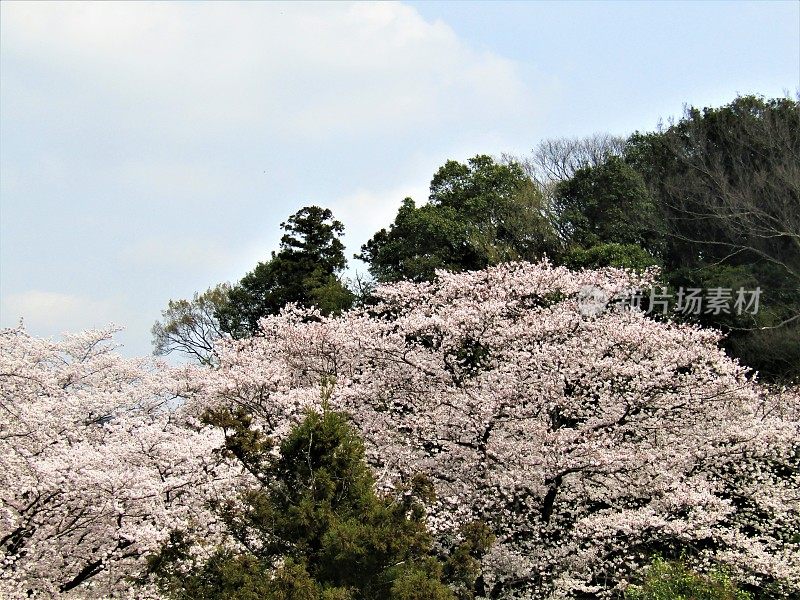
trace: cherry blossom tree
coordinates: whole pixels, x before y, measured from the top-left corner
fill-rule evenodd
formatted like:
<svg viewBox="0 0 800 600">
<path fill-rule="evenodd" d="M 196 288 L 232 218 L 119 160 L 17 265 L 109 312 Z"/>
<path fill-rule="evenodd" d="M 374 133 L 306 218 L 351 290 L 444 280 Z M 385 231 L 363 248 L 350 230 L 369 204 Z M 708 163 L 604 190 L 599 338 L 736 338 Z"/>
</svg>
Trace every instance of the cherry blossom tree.
<svg viewBox="0 0 800 600">
<path fill-rule="evenodd" d="M 186 418 L 176 401 L 185 385 L 177 373 L 147 359 L 125 360 L 114 351 L 111 328 L 69 336 L 59 342 L 34 338 L 21 327 L 0 331 L 0 598 L 52 597 L 72 593 L 78 597 L 123 596 L 149 553 L 157 549 L 171 530 L 201 527 L 210 537 L 215 527 L 203 501 L 234 476 L 216 461 L 214 451 L 222 442 L 221 434 Z M 145 586 L 129 593 L 134 597 L 148 597 L 153 592 Z"/>
<path fill-rule="evenodd" d="M 639 275 L 616 269 L 574 272 L 545 263 L 506 264 L 475 273 L 441 273 L 430 283 L 400 282 L 378 288 L 376 304 L 331 319 L 311 310 L 292 308 L 261 321 L 262 336 L 221 344 L 219 367 L 199 376 L 191 404 L 196 412 L 220 403 L 246 407 L 266 433 L 281 439 L 307 406 L 318 403 L 320 379 L 336 379 L 331 404 L 348 412 L 368 443 L 368 456 L 381 484 L 389 488 L 422 472 L 433 480 L 439 498 L 428 517 L 443 549 L 457 542 L 458 527 L 477 520 L 489 525 L 498 539 L 483 561 L 475 595 L 492 598 L 602 597 L 624 588 L 631 576 L 657 551 L 667 555 L 685 552 L 700 568 L 721 562 L 734 569 L 744 583 L 787 595 L 800 586 L 800 510 L 798 392 L 767 389 L 719 348 L 720 334 L 693 326 L 655 321 L 618 303 L 602 304 L 596 298 L 616 298 L 652 280 L 654 272 Z M 589 311 L 580 302 L 589 296 L 597 303 Z"/>
<path fill-rule="evenodd" d="M 426 518 L 443 556 L 459 544 L 466 524 L 483 523 L 494 533 L 495 543 L 481 559 L 473 596 L 485 598 L 583 598 L 614 595 L 659 551 L 667 558 L 683 553 L 699 571 L 720 564 L 731 568 L 741 585 L 789 598 L 800 586 L 800 394 L 796 388 L 768 388 L 720 350 L 718 332 L 650 318 L 613 300 L 649 283 L 656 273 L 637 274 L 615 269 L 573 272 L 544 263 L 506 264 L 473 273 L 440 273 L 432 283 L 399 282 L 377 288 L 375 303 L 332 317 L 294 306 L 262 320 L 260 336 L 219 341 L 214 365 L 168 368 L 149 359 L 124 359 L 114 352 L 110 329 L 70 336 L 59 342 L 32 338 L 21 328 L 0 331 L 0 596 L 155 597 L 152 586 L 129 588 L 148 560 L 179 533 L 195 539 L 193 564 L 201 565 L 225 540 L 209 501 L 233 502 L 252 477 L 224 459 L 225 431 L 202 426 L 209 409 L 244 408 L 255 430 L 279 443 L 324 396 L 334 410 L 347 412 L 366 443 L 366 453 L 381 491 L 401 493 L 417 474 L 426 474 L 437 492 Z"/>
</svg>

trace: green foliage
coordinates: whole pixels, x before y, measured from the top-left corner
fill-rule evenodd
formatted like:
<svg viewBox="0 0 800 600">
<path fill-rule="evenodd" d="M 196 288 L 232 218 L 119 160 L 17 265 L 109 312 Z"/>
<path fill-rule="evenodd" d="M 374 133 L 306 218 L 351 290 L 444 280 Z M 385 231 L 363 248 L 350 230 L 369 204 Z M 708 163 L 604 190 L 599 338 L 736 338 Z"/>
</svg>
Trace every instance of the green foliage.
<svg viewBox="0 0 800 600">
<path fill-rule="evenodd" d="M 301 209 L 280 226 L 284 229 L 279 252 L 273 252 L 271 260 L 259 264 L 230 290 L 228 301 L 216 313 L 222 329 L 234 337 L 245 337 L 258 331 L 258 320 L 267 315 L 276 314 L 288 303 L 296 303 L 304 307 L 317 306 L 323 314 L 334 314 L 351 306 L 354 296 L 343 284 L 337 275 L 346 267 L 344 247 L 339 238 L 344 230 L 342 223 L 334 219 L 330 210 L 312 206 Z"/>
<path fill-rule="evenodd" d="M 630 586 L 625 594 L 626 600 L 750 600 L 750 595 L 746 592 L 739 590 L 728 576 L 719 571 L 706 575 L 699 574 L 687 568 L 682 561 L 666 561 L 660 558 L 656 558 L 651 565 L 641 586 Z"/>
<path fill-rule="evenodd" d="M 302 564 L 298 564 L 289 559 L 285 564 L 278 568 L 268 586 L 266 599 L 271 600 L 313 600 L 333 598 L 349 598 L 349 595 L 341 595 L 337 596 L 332 594 L 323 595 L 320 586 L 309 575 L 306 569 Z"/>
<path fill-rule="evenodd" d="M 444 566 L 444 575 L 453 587 L 459 600 L 473 600 L 477 593 L 481 596 L 485 595 L 480 576 L 480 558 L 494 545 L 495 537 L 489 528 L 482 522 L 474 522 L 465 526 L 461 532 L 463 541 L 453 549 Z"/>
<path fill-rule="evenodd" d="M 728 334 L 723 344 L 729 352 L 747 365 L 756 368 L 768 379 L 800 377 L 800 321 L 783 323 L 800 312 L 800 290 L 787 278 L 779 267 L 768 262 L 760 261 L 748 264 L 734 264 L 730 261 L 723 261 L 718 264 L 699 263 L 693 267 L 679 267 L 665 273 L 665 277 L 673 288 L 679 287 L 709 289 L 720 288 L 733 290 L 734 296 L 739 289 L 750 290 L 760 289 L 759 310 L 755 315 L 748 312 L 738 314 L 732 310 L 730 314 L 703 314 L 689 319 L 702 325 L 719 328 Z"/>
<path fill-rule="evenodd" d="M 727 350 L 770 380 L 800 380 L 800 103 L 795 99 L 743 96 L 720 108 L 688 108 L 683 118 L 658 132 L 632 135 L 621 150 L 620 140 L 599 136 L 582 141 L 557 140 L 541 145 L 530 177 L 519 162 L 498 162 L 482 154 L 463 163 L 448 160 L 432 177 L 428 203 L 419 206 L 406 197 L 390 227 L 376 232 L 357 256 L 368 263 L 376 281 L 431 280 L 436 270 L 473 270 L 510 260 L 536 260 L 545 255 L 570 268 L 622 267 L 638 270 L 654 265 L 662 266 L 664 284 L 673 287 L 762 289 L 758 315 L 705 315 L 689 319 L 724 330 Z M 225 335 L 244 337 L 257 332 L 260 317 L 278 313 L 288 302 L 318 307 L 323 314 L 335 314 L 355 303 L 370 305 L 372 285 L 361 281 L 356 295 L 343 285 L 339 275 L 346 265 L 341 237 L 344 226 L 327 210 L 311 206 L 301 210 L 286 221 L 280 249 L 229 290 L 217 287 L 191 300 L 172 301 L 153 330 L 156 353 L 185 352 L 206 363 L 213 363 L 213 342 Z"/>
<path fill-rule="evenodd" d="M 395 579 L 388 596 L 394 600 L 453 600 L 453 594 L 448 588 L 426 574 L 418 571 L 407 571 Z"/>
<path fill-rule="evenodd" d="M 359 258 L 367 262 L 374 277 L 382 282 L 407 279 L 419 281 L 432 279 L 436 268 L 455 271 L 480 269 L 492 264 L 508 260 L 537 258 L 556 247 L 556 236 L 547 216 L 542 196 L 518 163 L 499 164 L 487 156 L 476 156 L 464 164 L 450 160 L 436 172 L 431 182 L 429 203 L 418 207 L 410 197 L 405 199 L 389 229 L 381 229 L 362 248 Z"/>
<path fill-rule="evenodd" d="M 688 108 L 683 118 L 662 131 L 631 136 L 626 151 L 626 159 L 644 178 L 665 216 L 670 236 L 670 260 L 673 266 L 693 266 L 699 263 L 723 260 L 732 264 L 749 264 L 758 259 L 774 262 L 784 268 L 785 274 L 797 278 L 800 265 L 800 247 L 796 244 L 800 231 L 800 215 L 797 210 L 800 196 L 800 103 L 789 98 L 765 99 L 753 96 L 743 96 L 720 108 Z"/>
<path fill-rule="evenodd" d="M 557 185 L 554 199 L 562 231 L 567 236 L 569 247 L 585 249 L 608 243 L 639 246 L 656 256 L 661 253 L 662 235 L 657 210 L 641 176 L 620 158 L 613 156 L 598 166 L 579 169 L 572 178 Z"/>
<path fill-rule="evenodd" d="M 728 332 L 727 350 L 746 364 L 759 370 L 765 379 L 800 379 L 800 186 L 800 102 L 789 98 L 769 99 L 745 95 L 720 108 L 689 108 L 682 119 L 659 132 L 631 136 L 624 158 L 642 176 L 663 218 L 667 242 L 662 256 L 666 280 L 673 285 L 738 288 L 739 282 L 747 282 L 746 289 L 762 288 L 760 313 L 736 318 L 725 315 L 705 317 L 700 321 Z"/>
<path fill-rule="evenodd" d="M 762 290 L 758 314 L 705 314 L 686 319 L 723 330 L 727 335 L 725 346 L 729 353 L 761 372 L 764 379 L 789 380 L 800 378 L 800 102 L 787 98 L 769 100 L 746 95 L 721 108 L 688 109 L 682 119 L 659 132 L 632 135 L 621 156 L 609 155 L 580 169 L 554 187 L 552 208 L 560 235 L 568 248 L 555 259 L 573 269 L 612 266 L 640 269 L 653 265 L 662 266 L 663 283 L 673 288 L 728 289 Z"/>
<path fill-rule="evenodd" d="M 206 421 L 222 428 L 226 437 L 226 451 L 238 459 L 259 483 L 216 508 L 227 527 L 228 535 L 246 549 L 235 553 L 221 548 L 200 569 L 188 570 L 183 566 L 190 543 L 176 534 L 176 541 L 151 560 L 151 571 L 165 593 L 174 598 L 248 600 L 252 598 L 279 599 L 350 600 L 448 600 L 456 597 L 442 579 L 443 565 L 432 553 L 432 540 L 425 526 L 424 502 L 433 501 L 432 485 L 423 477 L 416 477 L 397 498 L 375 493 L 375 481 L 365 462 L 363 444 L 343 414 L 325 409 L 321 412 L 310 412 L 283 442 L 276 457 L 272 442 L 256 429 L 247 413 L 221 410 L 206 414 Z M 470 572 L 458 574 L 465 586 Z"/>
<path fill-rule="evenodd" d="M 641 271 L 649 267 L 658 265 L 658 261 L 648 252 L 636 244 L 603 243 L 585 249 L 580 247 L 574 248 L 567 252 L 562 260 L 565 265 L 572 269 L 592 269 L 604 267 L 612 267 L 623 268 Z"/>
</svg>

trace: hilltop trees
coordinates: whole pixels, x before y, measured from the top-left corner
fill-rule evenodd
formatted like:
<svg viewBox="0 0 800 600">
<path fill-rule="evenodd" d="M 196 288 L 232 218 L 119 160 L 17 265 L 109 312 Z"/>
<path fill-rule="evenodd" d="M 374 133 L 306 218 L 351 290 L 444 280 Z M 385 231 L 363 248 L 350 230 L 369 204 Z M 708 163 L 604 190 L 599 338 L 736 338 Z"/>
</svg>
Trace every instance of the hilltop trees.
<svg viewBox="0 0 800 600">
<path fill-rule="evenodd" d="M 709 290 L 760 289 L 760 309 L 756 314 L 704 313 L 689 318 L 696 322 L 721 329 L 727 334 L 723 345 L 733 355 L 771 380 L 790 380 L 800 378 L 800 222 L 800 105 L 796 99 L 743 96 L 720 108 L 687 108 L 683 117 L 654 133 L 636 133 L 626 140 L 598 135 L 582 140 L 557 139 L 541 143 L 524 163 L 529 175 L 543 191 L 548 214 L 564 251 L 548 253 L 559 263 L 575 268 L 617 266 L 640 269 L 655 264 L 663 266 L 662 284 L 670 286 L 674 297 L 679 287 Z"/>
<path fill-rule="evenodd" d="M 650 195 L 640 174 L 618 157 L 613 155 L 600 165 L 578 169 L 570 179 L 556 183 L 553 194 L 553 212 L 558 215 L 558 226 L 568 248 L 564 261 L 582 267 L 613 266 L 630 266 L 623 263 L 625 258 L 635 263 L 630 257 L 641 257 L 642 266 L 649 266 L 657 263 L 662 252 L 663 236 L 658 210 Z M 616 250 L 620 257 L 611 256 L 608 264 L 591 264 L 590 257 L 607 257 L 609 248 Z"/>
<path fill-rule="evenodd" d="M 723 343 L 729 352 L 773 381 L 800 378 L 800 235 L 796 216 L 800 214 L 800 109 L 796 100 L 745 96 L 721 108 L 688 109 L 682 119 L 655 133 L 637 133 L 627 139 L 608 135 L 543 141 L 528 160 L 505 158 L 499 162 L 483 154 L 464 162 L 448 161 L 432 177 L 427 204 L 406 197 L 389 227 L 376 232 L 356 256 L 368 263 L 370 273 L 377 282 L 432 281 L 438 268 L 454 272 L 476 270 L 508 261 L 549 259 L 574 269 L 613 266 L 642 270 L 654 265 L 663 267 L 662 284 L 671 287 L 673 299 L 679 289 L 760 291 L 759 311 L 755 314 L 703 313 L 689 317 L 697 323 L 722 329 L 727 334 Z M 172 303 L 154 329 L 158 353 L 180 349 L 208 361 L 207 331 L 243 338 L 257 332 L 260 317 L 278 313 L 287 303 L 319 307 L 323 314 L 336 314 L 357 300 L 339 279 L 345 262 L 340 236 L 344 227 L 327 210 L 308 206 L 285 222 L 281 248 L 223 295 L 214 291 L 218 299 L 210 329 L 193 331 L 195 325 L 205 323 L 203 297 Z"/>
<path fill-rule="evenodd" d="M 611 157 L 622 156 L 626 143 L 626 138 L 603 133 L 599 133 L 581 138 L 552 138 L 541 141 L 533 150 L 530 156 L 519 161 L 530 178 L 547 194 L 559 183 L 572 178 L 578 170 L 592 168 L 602 164 Z"/>
<path fill-rule="evenodd" d="M 201 294 L 195 294 L 192 300 L 170 300 L 167 309 L 162 312 L 162 320 L 155 323 L 152 329 L 155 355 L 163 355 L 178 351 L 206 365 L 215 361 L 214 346 L 216 341 L 226 337 L 246 337 L 258 331 L 258 321 L 264 316 L 277 313 L 289 302 L 305 307 L 316 306 L 325 314 L 335 314 L 353 304 L 354 295 L 342 282 L 340 275 L 346 266 L 344 247 L 340 239 L 344 231 L 342 223 L 334 219 L 331 210 L 309 205 L 292 214 L 281 226 L 284 231 L 279 248 L 267 262 L 261 262 L 235 285 L 220 284 Z"/>
<path fill-rule="evenodd" d="M 412 199 L 406 197 L 390 229 L 381 229 L 363 247 L 358 257 L 368 263 L 372 275 L 380 281 L 396 281 L 402 279 L 421 281 L 432 279 L 437 268 L 455 271 L 480 269 L 504 261 L 537 258 L 554 247 L 556 242 L 541 194 L 518 163 L 497 164 L 490 156 L 481 155 L 468 160 L 466 164 L 450 160 L 435 173 L 430 185 L 429 202 L 418 207 Z"/>
<path fill-rule="evenodd" d="M 683 118 L 660 132 L 633 135 L 626 150 L 626 158 L 644 177 L 665 215 L 672 244 L 670 261 L 690 265 L 722 259 L 732 264 L 751 264 L 763 262 L 773 265 L 792 281 L 800 281 L 800 157 L 800 103 L 789 98 L 771 99 L 743 96 L 720 108 L 688 108 Z"/>
<path fill-rule="evenodd" d="M 760 287 L 762 291 L 762 311 L 740 319 L 701 317 L 702 323 L 720 327 L 731 333 L 725 343 L 733 354 L 772 378 L 800 378 L 800 233 L 800 102 L 789 98 L 768 99 L 745 95 L 720 108 L 689 108 L 682 119 L 657 133 L 633 135 L 626 151 L 627 161 L 641 173 L 663 217 L 668 243 L 664 257 L 665 275 L 674 285 L 717 287 Z"/>
</svg>

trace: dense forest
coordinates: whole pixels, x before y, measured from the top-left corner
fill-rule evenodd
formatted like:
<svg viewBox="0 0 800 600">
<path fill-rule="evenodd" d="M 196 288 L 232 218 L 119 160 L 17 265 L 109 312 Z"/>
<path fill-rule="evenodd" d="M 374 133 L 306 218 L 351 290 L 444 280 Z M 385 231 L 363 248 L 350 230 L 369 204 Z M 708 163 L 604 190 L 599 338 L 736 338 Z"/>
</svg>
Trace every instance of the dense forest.
<svg viewBox="0 0 800 600">
<path fill-rule="evenodd" d="M 393 221 L 369 238 L 354 258 L 366 263 L 369 275 L 346 278 L 345 225 L 328 208 L 306 205 L 285 220 L 279 247 L 237 282 L 214 285 L 188 299 L 171 300 L 153 329 L 155 354 L 190 357 L 177 366 L 154 358 L 126 359 L 114 352 L 113 328 L 76 334 L 58 342 L 31 337 L 22 327 L 2 331 L 0 445 L 0 598 L 78 597 L 273 600 L 659 599 L 788 600 L 800 592 L 800 100 L 741 96 L 722 107 L 693 109 L 654 132 L 544 140 L 527 156 L 481 156 L 445 163 L 432 176 L 428 199 L 404 199 Z"/>
</svg>

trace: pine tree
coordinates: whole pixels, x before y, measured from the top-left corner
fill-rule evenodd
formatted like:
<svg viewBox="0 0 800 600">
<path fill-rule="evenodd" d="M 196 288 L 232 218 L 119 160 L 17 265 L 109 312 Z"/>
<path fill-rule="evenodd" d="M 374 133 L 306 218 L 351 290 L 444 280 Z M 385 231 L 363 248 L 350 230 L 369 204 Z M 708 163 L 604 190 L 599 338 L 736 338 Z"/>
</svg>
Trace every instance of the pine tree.
<svg viewBox="0 0 800 600">
<path fill-rule="evenodd" d="M 217 317 L 223 330 L 234 337 L 245 337 L 257 332 L 259 319 L 267 315 L 276 314 L 288 303 L 295 303 L 304 307 L 317 306 L 323 314 L 337 313 L 353 304 L 353 294 L 341 282 L 339 275 L 346 266 L 343 244 L 340 239 L 344 231 L 342 223 L 334 219 L 331 211 L 316 206 L 304 207 L 281 224 L 284 233 L 278 253 L 273 252 L 270 261 L 260 263 L 230 290 L 227 303 L 218 310 Z"/>
<path fill-rule="evenodd" d="M 326 403 L 321 412 L 310 411 L 281 444 L 278 458 L 273 451 L 273 442 L 252 427 L 252 419 L 245 411 L 217 410 L 206 414 L 207 421 L 225 430 L 227 452 L 241 462 L 258 483 L 243 492 L 239 498 L 215 506 L 227 526 L 228 536 L 246 551 L 219 550 L 198 570 L 186 572 L 182 567 L 193 543 L 176 532 L 170 544 L 150 560 L 150 570 L 166 594 L 176 599 L 209 600 L 225 599 L 240 600 L 455 600 L 454 592 L 441 580 L 445 569 L 461 582 L 472 573 L 470 560 L 462 550 L 454 554 L 453 564 L 445 564 L 432 554 L 432 536 L 426 531 L 424 503 L 434 500 L 431 484 L 419 476 L 398 496 L 377 495 L 374 479 L 365 461 L 363 444 L 344 414 L 329 410 Z"/>
</svg>

